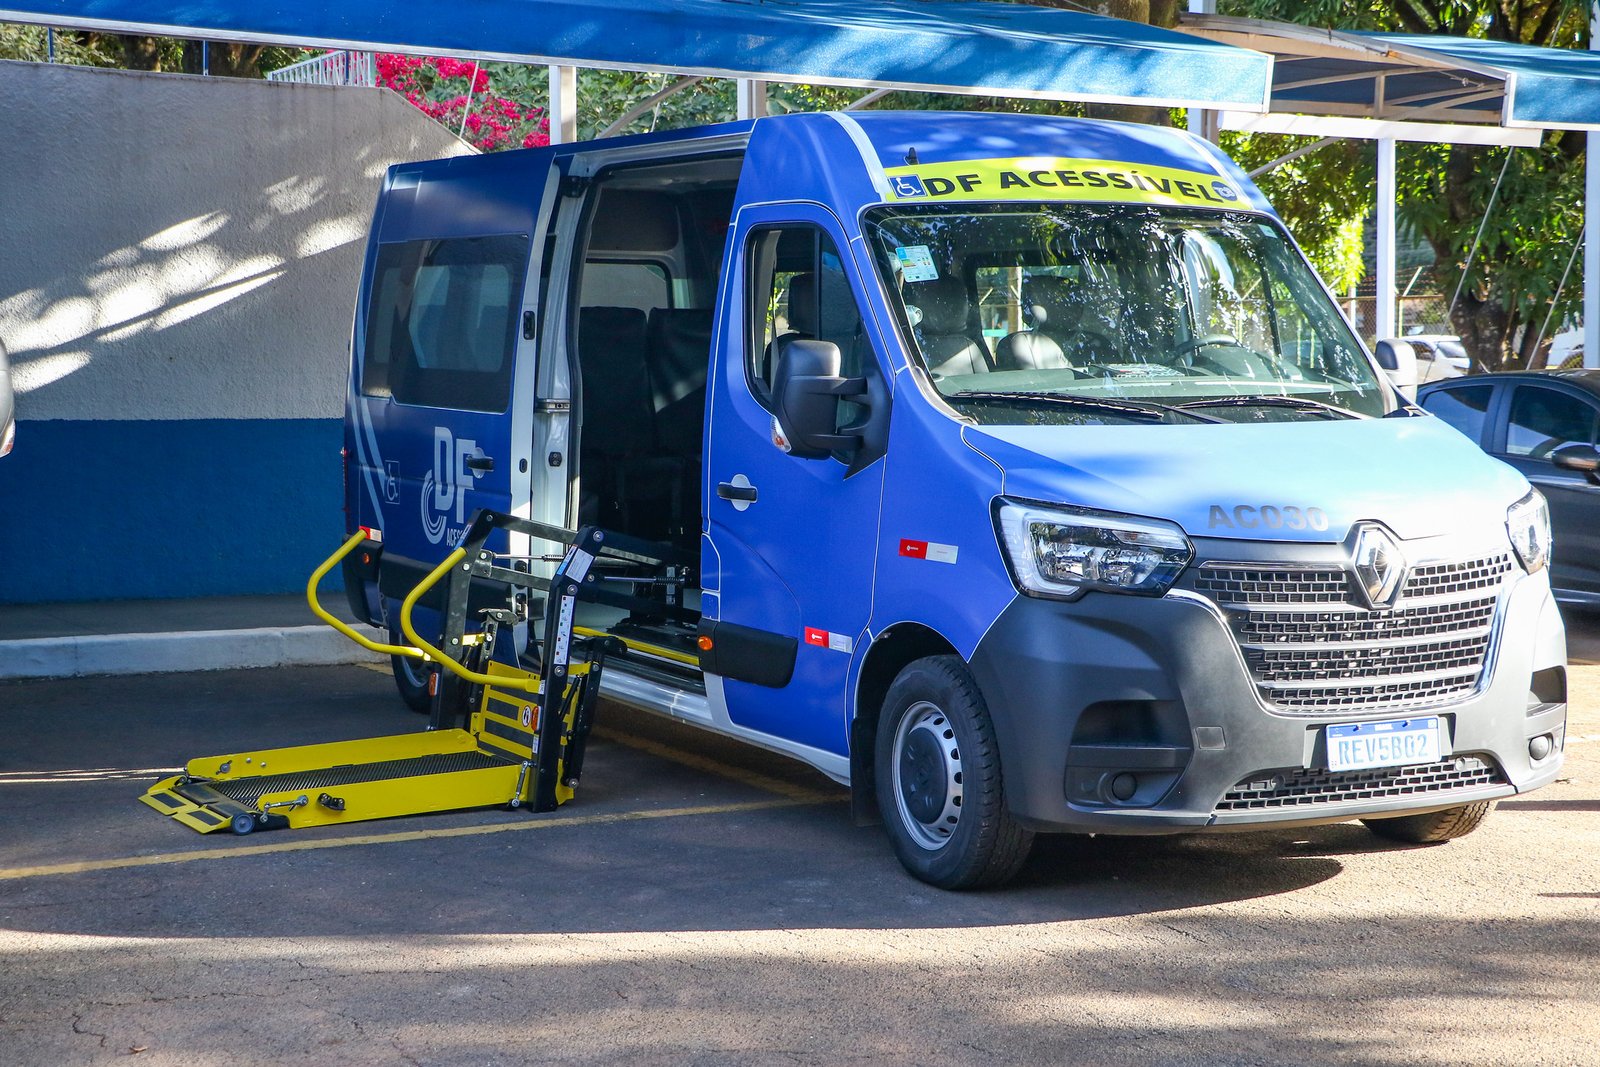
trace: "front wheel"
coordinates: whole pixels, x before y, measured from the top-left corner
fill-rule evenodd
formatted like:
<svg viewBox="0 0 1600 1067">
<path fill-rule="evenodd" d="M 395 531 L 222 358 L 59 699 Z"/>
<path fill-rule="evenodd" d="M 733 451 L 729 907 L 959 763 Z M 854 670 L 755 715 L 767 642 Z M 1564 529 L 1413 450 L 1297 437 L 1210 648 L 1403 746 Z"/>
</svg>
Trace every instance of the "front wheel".
<svg viewBox="0 0 1600 1067">
<path fill-rule="evenodd" d="M 877 802 L 896 854 L 908 871 L 923 881 L 944 889 L 966 889 L 1003 884 L 1015 875 L 1027 858 L 1034 834 L 1017 823 L 1006 808 L 998 745 L 988 710 L 974 679 L 958 656 L 934 656 L 915 661 L 902 670 L 888 692 L 879 720 L 875 752 Z"/>
<path fill-rule="evenodd" d="M 1440 843 L 1462 837 L 1476 830 L 1484 821 L 1492 807 L 1492 801 L 1481 801 L 1435 812 L 1391 818 L 1361 820 L 1368 829 L 1378 836 L 1388 839 L 1413 844 L 1429 844 Z"/>
<path fill-rule="evenodd" d="M 421 714 L 431 714 L 432 700 L 429 690 L 432 669 L 418 659 L 395 655 L 391 655 L 391 668 L 400 697 L 410 709 Z M 396 624 L 391 624 L 389 628 L 389 644 L 394 645 L 408 645 L 409 641 L 404 638 Z"/>
</svg>

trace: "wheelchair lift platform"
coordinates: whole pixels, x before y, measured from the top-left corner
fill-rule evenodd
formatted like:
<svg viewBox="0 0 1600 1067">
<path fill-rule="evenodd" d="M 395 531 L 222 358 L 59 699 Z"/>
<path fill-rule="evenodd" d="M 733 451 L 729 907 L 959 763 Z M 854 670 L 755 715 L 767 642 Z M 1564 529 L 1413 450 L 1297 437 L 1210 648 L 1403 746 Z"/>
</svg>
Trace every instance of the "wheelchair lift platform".
<svg viewBox="0 0 1600 1067">
<path fill-rule="evenodd" d="M 311 608 L 319 617 L 368 649 L 438 664 L 429 729 L 418 733 L 208 756 L 190 760 L 182 773 L 154 784 L 140 799 L 153 809 L 200 833 L 323 826 L 434 812 L 493 807 L 550 811 L 574 797 L 607 656 L 625 650 L 621 639 L 574 627 L 575 603 L 583 599 L 660 617 L 684 616 L 680 594 L 688 571 L 676 549 L 590 527 L 573 531 L 480 511 L 458 547 L 409 593 L 401 605 L 401 629 L 412 645 L 387 645 L 366 638 L 321 607 L 315 590 L 323 577 L 359 548 L 370 566 L 383 549 L 379 531 L 361 529 L 313 573 L 306 589 Z M 485 545 L 501 529 L 566 546 L 553 573 L 549 580 L 531 574 L 531 559 L 509 568 Z M 535 671 L 491 659 L 505 629 L 527 620 L 534 605 L 532 590 L 546 594 Z M 437 647 L 415 632 L 414 606 L 447 576 L 443 630 Z M 475 630 L 467 606 L 486 587 L 504 589 L 506 606 L 482 609 Z"/>
</svg>

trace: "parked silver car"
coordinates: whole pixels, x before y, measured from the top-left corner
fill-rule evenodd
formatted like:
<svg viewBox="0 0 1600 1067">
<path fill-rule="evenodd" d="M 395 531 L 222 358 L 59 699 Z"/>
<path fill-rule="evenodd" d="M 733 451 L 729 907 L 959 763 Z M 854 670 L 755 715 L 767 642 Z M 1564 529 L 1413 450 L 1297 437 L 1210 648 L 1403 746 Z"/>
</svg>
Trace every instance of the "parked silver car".
<svg viewBox="0 0 1600 1067">
<path fill-rule="evenodd" d="M 1457 377 L 1466 374 L 1470 367 L 1470 358 L 1459 337 L 1445 334 L 1416 334 L 1401 338 L 1412 345 L 1418 360 L 1419 382 L 1425 384 L 1429 382 Z"/>
<path fill-rule="evenodd" d="M 1600 607 L 1600 447 L 1600 369 L 1581 369 L 1551 372 L 1515 372 L 1455 378 L 1423 385 L 1418 394 L 1420 406 L 1454 426 L 1486 451 L 1517 468 L 1547 498 L 1554 536 L 1550 578 L 1558 600 Z"/>
</svg>

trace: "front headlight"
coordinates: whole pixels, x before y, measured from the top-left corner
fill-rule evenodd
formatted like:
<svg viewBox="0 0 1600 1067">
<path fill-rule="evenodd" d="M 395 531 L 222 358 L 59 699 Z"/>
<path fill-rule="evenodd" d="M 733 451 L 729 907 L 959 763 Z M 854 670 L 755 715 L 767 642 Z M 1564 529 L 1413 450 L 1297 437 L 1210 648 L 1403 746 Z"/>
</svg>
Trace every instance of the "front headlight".
<svg viewBox="0 0 1600 1067">
<path fill-rule="evenodd" d="M 1041 505 L 1030 502 L 1001 499 L 995 513 L 999 538 L 1018 586 L 1030 595 L 1071 599 L 1090 589 L 1158 596 L 1166 592 L 1193 556 L 1193 547 L 1178 525 L 1149 518 Z"/>
<path fill-rule="evenodd" d="M 1548 508 L 1545 500 L 1539 492 L 1531 489 L 1527 495 L 1508 508 L 1506 522 L 1508 536 L 1522 565 L 1530 574 L 1536 573 L 1545 567 L 1549 560 L 1552 542 L 1552 536 Z"/>
</svg>

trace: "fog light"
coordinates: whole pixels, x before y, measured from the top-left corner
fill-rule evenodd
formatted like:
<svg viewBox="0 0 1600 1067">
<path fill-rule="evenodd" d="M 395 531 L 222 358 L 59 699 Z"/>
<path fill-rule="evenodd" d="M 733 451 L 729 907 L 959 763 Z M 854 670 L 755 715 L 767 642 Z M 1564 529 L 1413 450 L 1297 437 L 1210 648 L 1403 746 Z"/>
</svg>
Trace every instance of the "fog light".
<svg viewBox="0 0 1600 1067">
<path fill-rule="evenodd" d="M 1554 740 L 1552 736 L 1547 734 L 1534 737 L 1530 740 L 1528 749 L 1531 760 L 1538 761 L 1547 758 L 1553 750 Z"/>
<path fill-rule="evenodd" d="M 1138 783 L 1136 776 L 1128 773 L 1119 773 L 1110 781 L 1110 792 L 1116 800 L 1124 802 L 1131 800 L 1137 791 Z"/>
</svg>

